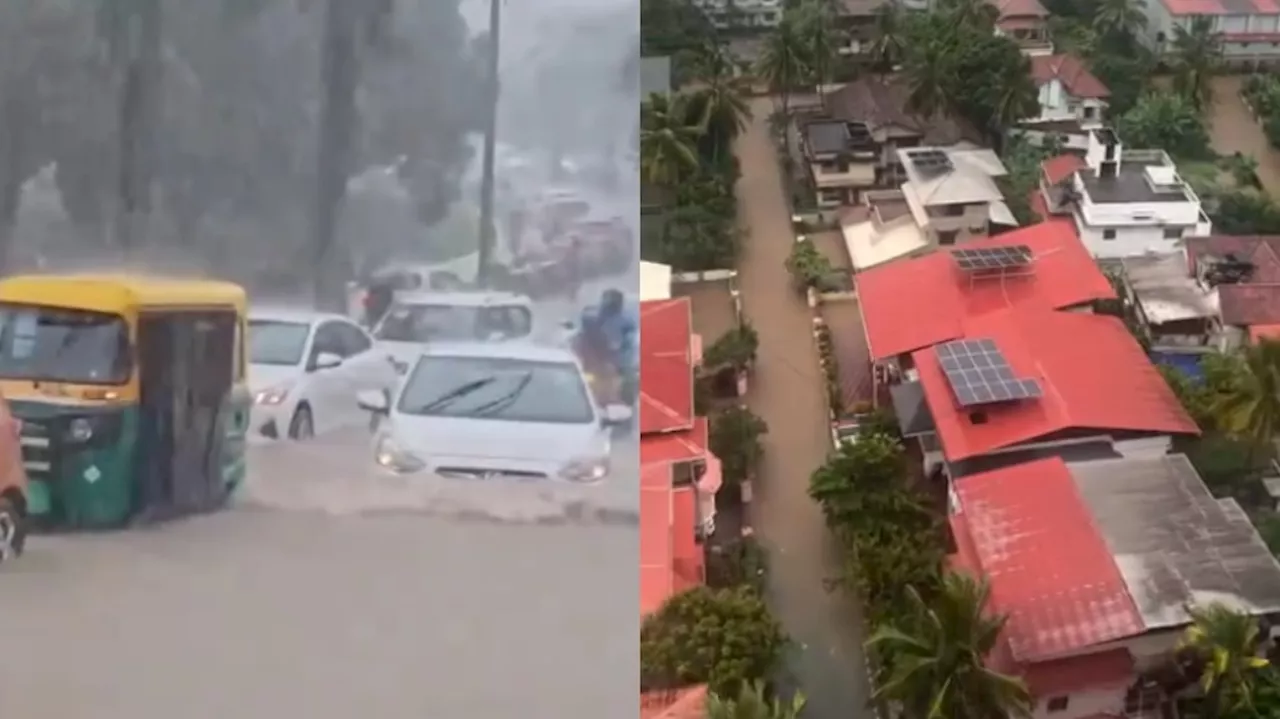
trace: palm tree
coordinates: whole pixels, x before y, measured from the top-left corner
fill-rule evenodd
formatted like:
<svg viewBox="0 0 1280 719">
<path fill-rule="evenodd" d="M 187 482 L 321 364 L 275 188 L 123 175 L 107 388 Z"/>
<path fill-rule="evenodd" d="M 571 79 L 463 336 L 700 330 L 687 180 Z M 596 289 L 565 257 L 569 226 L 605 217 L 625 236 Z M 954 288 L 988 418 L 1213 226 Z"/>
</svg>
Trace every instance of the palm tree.
<svg viewBox="0 0 1280 719">
<path fill-rule="evenodd" d="M 895 2 L 889 2 L 881 5 L 875 12 L 873 39 L 867 51 L 872 67 L 882 76 L 892 72 L 903 60 L 906 54 L 905 20 L 901 5 Z"/>
<path fill-rule="evenodd" d="M 714 694 L 710 695 L 707 700 L 705 715 L 706 719 L 798 719 L 807 703 L 802 694 L 795 694 L 788 704 L 776 698 L 766 699 L 764 685 L 758 681 L 749 685 L 744 685 L 736 698 L 726 699 Z"/>
<path fill-rule="evenodd" d="M 941 41 L 930 41 L 925 45 L 908 54 L 905 73 L 909 87 L 909 93 L 907 99 L 907 109 L 916 115 L 926 118 L 933 118 L 949 109 L 952 88 L 956 85 L 951 73 L 952 64 L 949 59 L 950 48 Z"/>
<path fill-rule="evenodd" d="M 1173 86 L 1175 91 L 1187 97 L 1196 109 L 1203 112 L 1211 107 L 1213 100 L 1212 80 L 1222 66 L 1222 44 L 1213 27 L 1213 18 L 1206 16 L 1194 16 L 1188 26 L 1176 26 L 1171 49 L 1170 65 L 1173 72 Z"/>
<path fill-rule="evenodd" d="M 1257 671 L 1269 665 L 1267 660 L 1259 655 L 1261 639 L 1258 623 L 1249 615 L 1235 611 L 1217 602 L 1206 607 L 1190 610 L 1192 622 L 1181 644 L 1205 662 L 1199 679 L 1209 707 L 1204 715 L 1215 719 L 1224 713 L 1250 704 Z"/>
<path fill-rule="evenodd" d="M 757 72 L 768 84 L 771 90 L 780 96 L 782 117 L 790 123 L 790 95 L 797 83 L 805 74 L 807 57 L 805 41 L 792 13 L 784 13 L 781 22 L 767 37 L 757 64 Z M 791 132 L 784 133 L 784 142 L 788 158 L 791 153 Z"/>
<path fill-rule="evenodd" d="M 737 64 L 734 57 L 725 50 L 709 42 L 699 51 L 694 63 L 694 76 L 698 84 L 689 96 L 687 108 L 691 117 L 706 136 L 710 137 L 713 143 L 712 151 L 714 160 L 721 150 L 727 150 L 730 144 L 745 128 L 752 114 L 747 98 L 749 81 L 737 74 Z"/>
<path fill-rule="evenodd" d="M 993 26 L 999 15 L 999 10 L 991 3 L 986 0 L 942 0 L 939 5 L 943 13 L 956 25 L 965 25 L 976 27 L 989 28 Z"/>
<path fill-rule="evenodd" d="M 653 93 L 641 108 L 640 151 L 642 177 L 648 182 L 659 187 L 674 188 L 682 178 L 695 173 L 699 166 L 696 144 L 700 136 L 699 127 L 687 123 L 688 111 L 685 105 L 686 99 L 682 96 L 669 97 Z"/>
<path fill-rule="evenodd" d="M 1230 385 L 1219 398 L 1215 411 L 1221 427 L 1231 434 L 1247 440 L 1252 447 L 1270 447 L 1280 429 L 1280 340 L 1262 339 L 1256 343 L 1245 347 L 1239 355 L 1238 369 Z"/>
<path fill-rule="evenodd" d="M 1146 27 L 1147 21 L 1145 10 L 1146 4 L 1145 0 L 1100 0 L 1096 9 L 1092 25 L 1099 37 L 1131 37 L 1138 31 Z"/>
<path fill-rule="evenodd" d="M 821 102 L 825 104 L 824 85 L 829 82 L 838 54 L 839 37 L 836 22 L 836 10 L 828 0 L 811 0 L 811 2 L 797 7 L 795 11 L 797 15 L 796 23 L 804 45 L 806 67 Z"/>
<path fill-rule="evenodd" d="M 913 586 L 908 589 L 907 620 L 900 625 L 879 628 L 867 643 L 868 648 L 884 652 L 893 658 L 892 669 L 876 693 L 876 698 L 898 702 L 904 709 L 904 715 L 917 719 L 985 719 L 998 716 L 1026 717 L 1031 715 L 1032 700 L 1022 680 L 985 668 L 984 660 L 996 646 L 1005 622 L 1005 617 L 985 613 L 990 591 L 987 582 L 952 573 L 944 578 L 942 590 L 932 605 L 927 606 Z"/>
</svg>

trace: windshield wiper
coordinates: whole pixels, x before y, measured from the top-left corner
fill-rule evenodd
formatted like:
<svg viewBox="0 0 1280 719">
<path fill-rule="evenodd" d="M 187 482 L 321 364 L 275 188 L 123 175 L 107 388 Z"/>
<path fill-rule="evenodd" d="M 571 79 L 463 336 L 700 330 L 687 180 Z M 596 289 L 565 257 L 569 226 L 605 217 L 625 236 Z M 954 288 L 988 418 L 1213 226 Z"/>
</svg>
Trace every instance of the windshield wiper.
<svg viewBox="0 0 1280 719">
<path fill-rule="evenodd" d="M 412 409 L 408 414 L 429 414 L 442 408 L 462 397 L 478 390 L 496 381 L 498 378 L 494 376 L 486 376 L 461 385 L 426 403 Z"/>
<path fill-rule="evenodd" d="M 471 412 L 471 416 L 486 416 L 491 415 L 504 409 L 516 401 L 531 382 L 533 376 L 533 372 L 526 372 L 508 392 L 476 407 Z"/>
</svg>

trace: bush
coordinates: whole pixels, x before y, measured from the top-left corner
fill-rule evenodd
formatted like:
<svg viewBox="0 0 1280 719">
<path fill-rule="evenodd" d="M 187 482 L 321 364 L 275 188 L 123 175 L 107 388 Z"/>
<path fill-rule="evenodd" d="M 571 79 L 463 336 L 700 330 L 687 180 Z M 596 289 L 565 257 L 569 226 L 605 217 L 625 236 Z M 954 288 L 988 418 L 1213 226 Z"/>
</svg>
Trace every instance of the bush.
<svg viewBox="0 0 1280 719">
<path fill-rule="evenodd" d="M 840 379 L 838 359 L 835 354 L 830 329 L 824 324 L 817 329 L 816 338 L 820 363 L 822 367 L 829 408 L 833 416 L 838 417 L 842 416 L 845 408 L 843 390 Z"/>
<path fill-rule="evenodd" d="M 751 477 L 763 455 L 763 448 L 759 439 L 768 432 L 767 423 L 744 407 L 730 407 L 711 416 L 709 443 L 711 451 L 722 461 L 723 478 L 726 483 L 737 484 Z"/>
<path fill-rule="evenodd" d="M 757 541 L 751 537 L 743 537 L 725 544 L 709 547 L 707 552 L 706 573 L 706 584 L 711 588 L 724 589 L 746 586 L 763 593 L 767 574 L 767 557 Z"/>
<path fill-rule="evenodd" d="M 788 641 L 779 623 L 758 593 L 747 587 L 728 589 L 697 587 L 670 598 L 656 613 L 643 620 L 640 638 L 641 690 L 667 689 L 706 683 L 711 693 L 734 696 L 743 685 L 767 679 L 778 664 Z"/>
<path fill-rule="evenodd" d="M 830 261 L 819 251 L 810 239 L 796 241 L 786 262 L 786 268 L 791 275 L 798 290 L 803 291 L 809 288 L 818 288 L 823 279 L 831 274 L 834 269 Z"/>
<path fill-rule="evenodd" d="M 703 354 L 702 363 L 704 369 L 711 372 L 726 367 L 731 367 L 740 372 L 747 370 L 755 361 L 759 343 L 758 334 L 748 322 L 743 321 L 740 325 L 727 332 L 713 343 Z"/>
</svg>

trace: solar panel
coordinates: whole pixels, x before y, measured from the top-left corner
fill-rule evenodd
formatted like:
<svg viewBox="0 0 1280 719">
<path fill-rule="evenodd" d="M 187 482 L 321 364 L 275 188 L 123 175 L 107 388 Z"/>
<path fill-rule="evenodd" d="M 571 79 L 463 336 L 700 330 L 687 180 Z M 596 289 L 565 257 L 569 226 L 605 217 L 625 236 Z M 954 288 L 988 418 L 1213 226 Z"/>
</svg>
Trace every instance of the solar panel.
<svg viewBox="0 0 1280 719">
<path fill-rule="evenodd" d="M 938 150 L 922 150 L 909 153 L 909 157 L 916 169 L 933 171 L 951 168 L 951 162 L 946 153 Z"/>
<path fill-rule="evenodd" d="M 953 257 L 960 269 L 966 271 L 999 270 L 1020 268 L 1028 266 L 1031 262 L 1033 255 L 1031 248 L 1025 245 L 1013 245 L 975 249 L 957 249 L 952 251 Z"/>
<path fill-rule="evenodd" d="M 962 340 L 941 344 L 936 349 L 939 361 L 960 406 L 967 407 L 985 404 L 1041 397 L 1044 393 L 1038 380 L 1017 377 L 996 344 L 990 339 L 974 340 Z"/>
</svg>

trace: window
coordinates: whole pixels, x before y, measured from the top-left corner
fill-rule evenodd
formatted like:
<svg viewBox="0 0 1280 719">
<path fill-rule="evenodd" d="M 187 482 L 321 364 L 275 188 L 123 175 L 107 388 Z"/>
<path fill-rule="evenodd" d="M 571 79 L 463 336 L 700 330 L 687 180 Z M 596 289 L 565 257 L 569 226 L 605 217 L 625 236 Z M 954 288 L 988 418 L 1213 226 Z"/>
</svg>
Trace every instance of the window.
<svg viewBox="0 0 1280 719">
<path fill-rule="evenodd" d="M 1086 106 L 1082 108 L 1083 114 L 1083 118 L 1087 120 L 1095 119 L 1096 112 L 1096 108 L 1092 106 Z"/>
<path fill-rule="evenodd" d="M 953 217 L 962 216 L 965 212 L 967 206 L 961 202 L 956 204 L 949 204 L 944 206 L 942 214 L 948 217 Z"/>
<path fill-rule="evenodd" d="M 90 384 L 122 384 L 128 381 L 132 373 L 132 349 L 128 326 L 123 317 L 114 314 L 28 305 L 0 305 L 0 378 Z"/>
<path fill-rule="evenodd" d="M 1103 230 L 1102 237 L 1105 240 L 1114 240 L 1116 237 L 1116 230 L 1112 229 Z"/>
<path fill-rule="evenodd" d="M 1069 703 L 1069 696 L 1058 696 L 1050 698 L 1047 702 L 1047 711 L 1052 713 L 1055 712 L 1065 711 L 1068 707 Z"/>
<path fill-rule="evenodd" d="M 341 329 L 341 322 L 327 322 L 317 329 L 312 345 L 308 361 L 308 368 L 314 367 L 318 356 L 323 353 L 334 354 L 343 358 L 345 349 Z"/>
<path fill-rule="evenodd" d="M 939 245 L 947 246 L 955 244 L 958 233 L 957 229 L 950 231 L 942 231 L 937 233 L 938 241 Z"/>
<path fill-rule="evenodd" d="M 1179 240 L 1182 236 L 1182 228 L 1168 228 L 1163 231 L 1163 236 L 1165 240 Z"/>
</svg>

